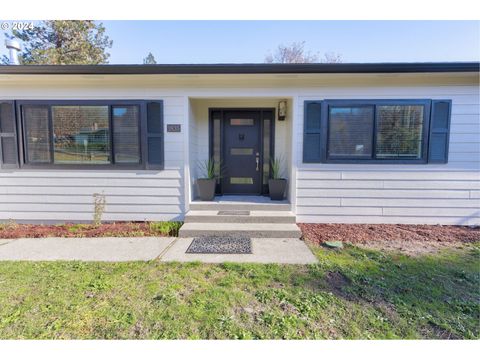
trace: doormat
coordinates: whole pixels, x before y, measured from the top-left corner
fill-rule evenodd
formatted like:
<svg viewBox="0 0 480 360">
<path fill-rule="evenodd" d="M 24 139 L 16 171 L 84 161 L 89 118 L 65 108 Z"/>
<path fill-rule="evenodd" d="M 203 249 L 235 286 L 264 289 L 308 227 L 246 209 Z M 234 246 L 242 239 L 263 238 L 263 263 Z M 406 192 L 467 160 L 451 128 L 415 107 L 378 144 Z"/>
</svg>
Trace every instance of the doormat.
<svg viewBox="0 0 480 360">
<path fill-rule="evenodd" d="M 251 254 L 252 252 L 251 239 L 243 236 L 204 236 L 202 237 L 194 238 L 185 253 L 206 254 Z"/>
<path fill-rule="evenodd" d="M 242 215 L 250 215 L 250 211 L 236 210 L 225 210 L 223 211 L 218 211 L 217 215 L 231 215 L 235 216 Z"/>
</svg>

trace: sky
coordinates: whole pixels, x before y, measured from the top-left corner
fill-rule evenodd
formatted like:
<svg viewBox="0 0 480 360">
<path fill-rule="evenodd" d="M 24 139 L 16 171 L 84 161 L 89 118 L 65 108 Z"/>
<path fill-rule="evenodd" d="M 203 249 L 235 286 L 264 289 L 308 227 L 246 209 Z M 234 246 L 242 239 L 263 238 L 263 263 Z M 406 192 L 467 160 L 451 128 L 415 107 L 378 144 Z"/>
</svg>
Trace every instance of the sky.
<svg viewBox="0 0 480 360">
<path fill-rule="evenodd" d="M 480 21 L 475 21 L 103 21 L 108 35 L 113 41 L 113 47 L 107 51 L 111 54 L 109 62 L 113 64 L 129 64 L 142 63 L 143 59 L 151 51 L 158 63 L 260 63 L 281 44 L 304 41 L 306 50 L 322 55 L 326 52 L 333 52 L 341 55 L 343 62 L 408 62 L 449 61 L 480 61 Z M 0 37 L 1 45 L 5 42 L 2 33 Z M 2 47 L 1 53 L 5 54 L 6 50 Z"/>
</svg>

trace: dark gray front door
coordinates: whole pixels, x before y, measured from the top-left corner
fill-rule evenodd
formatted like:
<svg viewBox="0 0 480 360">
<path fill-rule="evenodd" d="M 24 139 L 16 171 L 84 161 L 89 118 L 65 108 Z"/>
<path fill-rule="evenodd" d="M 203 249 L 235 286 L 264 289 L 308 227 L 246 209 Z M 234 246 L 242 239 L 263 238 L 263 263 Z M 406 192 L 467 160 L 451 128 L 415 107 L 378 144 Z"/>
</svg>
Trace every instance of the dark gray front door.
<svg viewBox="0 0 480 360">
<path fill-rule="evenodd" d="M 223 130 L 224 134 L 223 149 L 223 178 L 221 179 L 223 194 L 260 194 L 262 189 L 261 166 L 261 136 L 260 132 L 261 118 L 261 111 L 226 111 L 224 114 L 224 123 Z"/>
</svg>

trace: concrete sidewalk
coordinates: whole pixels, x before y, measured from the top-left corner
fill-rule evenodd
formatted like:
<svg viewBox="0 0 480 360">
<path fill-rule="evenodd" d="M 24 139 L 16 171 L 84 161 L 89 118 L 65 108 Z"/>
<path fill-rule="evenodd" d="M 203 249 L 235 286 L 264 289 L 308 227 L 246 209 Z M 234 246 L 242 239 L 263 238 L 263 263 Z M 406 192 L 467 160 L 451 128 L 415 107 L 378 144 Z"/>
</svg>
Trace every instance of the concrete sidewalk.
<svg viewBox="0 0 480 360">
<path fill-rule="evenodd" d="M 309 264 L 318 262 L 315 257 L 303 241 L 296 239 L 252 239 L 253 254 L 185 254 L 186 250 L 190 244 L 192 238 L 150 237 L 131 237 L 127 238 L 110 237 L 106 238 L 33 238 L 11 239 L 0 239 L 0 261 L 13 260 L 45 261 L 60 260 L 103 261 L 115 262 L 120 261 L 144 261 L 156 259 L 163 261 L 177 261 L 181 262 L 198 261 L 210 263 L 237 262 L 293 264 Z"/>
</svg>

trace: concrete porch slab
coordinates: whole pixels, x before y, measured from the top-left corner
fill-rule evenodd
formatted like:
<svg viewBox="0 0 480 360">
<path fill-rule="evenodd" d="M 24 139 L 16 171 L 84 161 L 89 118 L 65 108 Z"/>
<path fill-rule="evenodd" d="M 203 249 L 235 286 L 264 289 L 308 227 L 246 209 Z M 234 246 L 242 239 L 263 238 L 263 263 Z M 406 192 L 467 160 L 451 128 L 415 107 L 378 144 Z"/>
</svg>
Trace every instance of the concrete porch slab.
<svg viewBox="0 0 480 360">
<path fill-rule="evenodd" d="M 252 254 L 187 254 L 185 253 L 193 238 L 178 238 L 168 250 L 163 255 L 160 260 L 165 262 L 172 261 L 186 262 L 197 261 L 208 263 L 236 262 L 243 263 L 267 263 L 290 264 L 313 264 L 319 262 L 305 243 L 299 239 L 289 238 L 252 238 Z"/>
<path fill-rule="evenodd" d="M 163 253 L 176 238 L 148 237 L 131 238 L 109 237 L 103 238 L 26 238 L 11 240 L 5 243 L 0 246 L 0 260 L 18 260 L 41 261 L 65 260 L 100 261 L 145 261 L 154 259 Z"/>
<path fill-rule="evenodd" d="M 261 204 L 289 204 L 288 200 L 275 201 L 271 200 L 269 196 L 244 195 L 223 195 L 221 196 L 215 196 L 214 201 L 203 201 L 197 200 L 193 201 L 194 203 L 209 204 L 236 204 L 240 203 Z"/>
<path fill-rule="evenodd" d="M 211 201 L 203 201 L 197 200 L 191 201 L 189 206 L 191 210 L 240 210 L 263 211 L 290 211 L 291 205 L 288 200 L 276 201 L 272 201 L 269 197 L 263 196 L 255 196 L 251 195 L 247 196 L 231 195 L 224 195 L 222 196 L 217 196 Z"/>
</svg>

